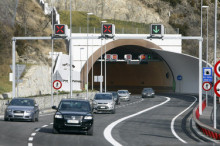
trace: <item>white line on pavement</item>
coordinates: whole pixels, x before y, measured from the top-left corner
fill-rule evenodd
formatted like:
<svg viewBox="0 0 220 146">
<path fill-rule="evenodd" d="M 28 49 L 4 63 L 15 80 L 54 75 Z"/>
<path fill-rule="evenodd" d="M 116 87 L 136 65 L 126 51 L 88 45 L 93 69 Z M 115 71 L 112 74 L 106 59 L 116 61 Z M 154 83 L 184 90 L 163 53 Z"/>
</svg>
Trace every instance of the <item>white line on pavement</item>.
<svg viewBox="0 0 220 146">
<path fill-rule="evenodd" d="M 32 143 L 28 143 L 28 146 L 33 146 L 33 144 Z"/>
<path fill-rule="evenodd" d="M 40 131 L 40 128 L 39 128 L 35 130 L 36 132 Z"/>
<path fill-rule="evenodd" d="M 32 133 L 31 135 L 32 137 L 36 135 L 36 133 Z"/>
<path fill-rule="evenodd" d="M 29 137 L 28 141 L 33 141 L 33 137 Z"/>
<path fill-rule="evenodd" d="M 49 125 L 45 125 L 41 127 L 43 127 L 43 128 L 48 126 Z"/>
<path fill-rule="evenodd" d="M 106 127 L 103 133 L 104 133 L 104 135 L 105 139 L 113 145 L 116 146 L 123 146 L 113 138 L 111 134 L 112 129 L 118 124 L 122 122 L 123 121 L 136 116 L 148 111 L 149 111 L 162 105 L 170 101 L 170 98 L 169 97 L 165 97 L 167 100 L 161 103 L 154 106 L 141 111 L 131 115 L 127 116 L 116 121 L 112 123 Z"/>
<path fill-rule="evenodd" d="M 176 116 L 172 119 L 171 126 L 171 130 L 173 134 L 177 139 L 186 144 L 187 142 L 178 136 L 174 129 L 174 125 L 175 121 L 179 116 L 185 112 L 190 108 L 194 105 L 193 104 L 197 101 L 197 98 L 193 96 L 195 99 L 195 101 L 187 108 Z"/>
<path fill-rule="evenodd" d="M 53 123 L 50 123 L 50 125 L 53 125 Z"/>
</svg>

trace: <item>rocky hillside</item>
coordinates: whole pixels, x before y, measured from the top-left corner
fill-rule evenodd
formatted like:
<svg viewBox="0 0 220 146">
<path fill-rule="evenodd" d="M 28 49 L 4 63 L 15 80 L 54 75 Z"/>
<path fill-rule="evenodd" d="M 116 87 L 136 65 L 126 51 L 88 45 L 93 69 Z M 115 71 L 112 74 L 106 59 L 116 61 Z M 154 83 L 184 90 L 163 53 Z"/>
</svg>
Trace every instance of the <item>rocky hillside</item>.
<svg viewBox="0 0 220 146">
<path fill-rule="evenodd" d="M 9 1 L 0 1 L 0 11 L 2 15 L 0 15 L 0 48 L 0 94 L 11 90 L 11 82 L 9 82 L 9 73 L 11 72 L 10 67 L 12 56 L 11 52 L 12 48 L 12 37 L 17 36 L 51 36 L 51 21 L 49 16 L 45 16 L 40 6 L 36 0 L 13 0 Z M 16 41 L 16 52 L 17 50 L 16 59 L 17 63 L 26 64 L 30 69 L 32 65 L 50 65 L 50 61 L 48 58 L 49 53 L 51 50 L 51 41 L 41 41 L 43 40 L 29 41 L 26 40 L 22 41 Z M 65 42 L 61 41 L 62 42 L 55 41 L 54 46 L 55 51 L 60 51 L 65 52 Z"/>
<path fill-rule="evenodd" d="M 164 24 L 167 30 L 167 33 L 174 33 L 179 28 L 179 32 L 185 36 L 200 36 L 200 28 L 201 0 L 72 0 L 72 6 L 73 10 L 77 11 L 81 11 L 92 12 L 96 15 L 104 19 L 115 19 L 129 21 L 142 22 L 147 24 L 156 23 L 160 23 Z M 210 7 L 209 12 L 209 49 L 213 51 L 214 44 L 214 0 L 203 0 L 203 5 L 207 5 Z M 183 41 L 183 52 L 194 56 L 198 56 L 198 41 Z M 58 10 L 69 10 L 69 0 L 61 0 L 55 1 L 55 5 Z M 203 35 L 204 39 L 203 48 L 206 48 L 206 10 L 203 10 Z M 213 52 L 209 53 L 212 58 L 213 61 Z M 205 60 L 205 53 L 202 54 Z M 50 3 L 50 0 L 45 0 L 49 3 Z M 220 45 L 220 41 L 218 41 L 218 45 Z"/>
</svg>

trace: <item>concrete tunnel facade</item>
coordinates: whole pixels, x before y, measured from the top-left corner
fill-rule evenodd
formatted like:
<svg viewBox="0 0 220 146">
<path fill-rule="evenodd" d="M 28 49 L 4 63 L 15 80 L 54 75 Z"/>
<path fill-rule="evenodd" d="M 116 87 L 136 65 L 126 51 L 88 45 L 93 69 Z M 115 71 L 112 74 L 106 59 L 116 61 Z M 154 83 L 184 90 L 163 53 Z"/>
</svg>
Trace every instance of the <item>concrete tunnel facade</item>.
<svg viewBox="0 0 220 146">
<path fill-rule="evenodd" d="M 125 64 L 107 64 L 107 70 L 111 67 L 118 71 L 121 66 L 122 70 L 127 70 L 127 72 L 123 72 L 125 79 L 117 78 L 117 74 L 121 74 L 110 70 L 107 72 L 107 90 L 116 90 L 122 88 L 132 89 L 137 88 L 138 92 L 145 87 L 153 87 L 156 91 L 163 92 L 193 93 L 198 93 L 198 89 L 199 79 L 198 75 L 199 69 L 199 64 L 198 59 L 192 56 L 162 50 L 159 46 L 149 41 L 143 40 L 121 39 L 110 42 L 106 44 L 106 52 L 118 47 L 123 46 L 129 46 L 129 45 L 141 47 L 147 49 L 149 49 L 157 54 L 161 57 L 163 61 L 159 62 L 153 62 L 142 68 L 141 65 L 133 67 L 129 66 Z M 89 89 L 91 89 L 91 69 L 94 64 L 94 68 L 97 59 L 98 60 L 101 55 L 101 51 L 101 47 L 93 53 L 93 65 L 92 62 L 92 55 L 88 60 L 88 68 L 90 73 L 89 76 Z M 86 80 L 86 72 L 87 64 L 85 63 L 80 73 L 81 81 L 87 81 Z M 94 75 L 100 75 L 100 68 L 94 69 Z M 181 75 L 183 77 L 181 81 L 177 81 L 177 75 Z M 94 83 L 94 88 L 99 90 L 99 83 Z M 111 78 L 116 78 L 117 82 L 112 82 Z M 83 88 L 83 83 L 86 82 L 81 82 L 81 88 Z M 170 75 L 167 79 L 167 72 Z M 130 81 L 126 82 L 128 78 Z M 120 82 L 123 83 L 125 84 L 120 84 Z M 130 77 L 133 75 L 133 78 Z M 111 76 L 110 79 L 108 76 Z M 103 50 L 102 54 L 104 54 Z M 104 70 L 104 63 L 103 68 Z M 103 86 L 104 88 L 104 81 Z M 103 74 L 104 77 L 104 71 Z"/>
</svg>

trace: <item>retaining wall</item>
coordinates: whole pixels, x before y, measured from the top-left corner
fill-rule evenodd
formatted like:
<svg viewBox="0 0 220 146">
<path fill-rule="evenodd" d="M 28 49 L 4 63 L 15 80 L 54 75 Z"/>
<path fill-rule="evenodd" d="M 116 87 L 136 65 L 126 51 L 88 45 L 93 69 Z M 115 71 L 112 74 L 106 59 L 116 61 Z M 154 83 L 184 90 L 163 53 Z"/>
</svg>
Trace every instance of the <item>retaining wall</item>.
<svg viewBox="0 0 220 146">
<path fill-rule="evenodd" d="M 51 96 L 44 96 L 42 97 L 34 97 L 32 98 L 36 100 L 36 101 L 39 106 L 40 110 L 46 109 L 50 109 L 51 107 Z M 71 96 L 68 94 L 63 94 L 62 95 L 58 95 L 58 96 L 56 95 L 52 96 L 54 97 L 54 101 L 53 103 L 55 104 L 52 104 L 58 106 L 59 103 L 61 99 L 69 98 Z M 0 100 L 0 114 L 4 114 L 4 113 L 6 106 L 5 104 L 9 101 L 7 100 Z M 85 93 L 75 93 L 73 94 L 73 98 L 78 99 L 85 99 L 86 95 L 86 91 Z M 97 92 L 89 92 L 88 95 L 89 100 L 94 98 L 94 97 L 96 93 Z"/>
</svg>

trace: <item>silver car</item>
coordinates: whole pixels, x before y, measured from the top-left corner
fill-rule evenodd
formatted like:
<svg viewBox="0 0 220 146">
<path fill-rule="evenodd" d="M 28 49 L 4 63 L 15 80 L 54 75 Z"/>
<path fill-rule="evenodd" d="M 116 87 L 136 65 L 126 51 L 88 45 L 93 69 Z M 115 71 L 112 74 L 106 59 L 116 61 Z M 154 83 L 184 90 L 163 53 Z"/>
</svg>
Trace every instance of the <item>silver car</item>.
<svg viewBox="0 0 220 146">
<path fill-rule="evenodd" d="M 28 120 L 33 122 L 38 121 L 39 117 L 39 110 L 38 106 L 35 101 L 34 99 L 24 98 L 13 98 L 9 104 L 8 103 L 5 105 L 8 105 L 5 111 L 4 119 L 5 121 L 12 120 Z"/>
<path fill-rule="evenodd" d="M 95 113 L 98 112 L 108 112 L 114 114 L 115 112 L 115 101 L 113 96 L 112 93 L 97 93 L 94 98 L 93 103 L 93 110 Z"/>
<path fill-rule="evenodd" d="M 119 97 L 121 100 L 121 101 L 125 100 L 123 101 L 130 101 L 130 94 L 132 94 L 127 91 L 129 90 L 118 90 L 118 92 L 117 92 Z"/>
</svg>

